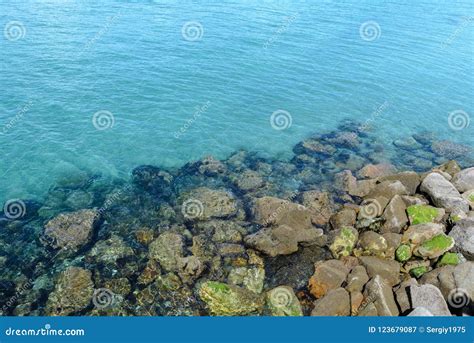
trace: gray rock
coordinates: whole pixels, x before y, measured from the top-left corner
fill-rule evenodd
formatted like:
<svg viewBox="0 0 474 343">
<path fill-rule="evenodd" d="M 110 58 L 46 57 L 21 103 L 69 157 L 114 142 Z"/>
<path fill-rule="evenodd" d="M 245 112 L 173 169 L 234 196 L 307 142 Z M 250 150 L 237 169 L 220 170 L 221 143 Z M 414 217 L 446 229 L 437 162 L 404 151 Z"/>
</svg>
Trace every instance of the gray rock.
<svg viewBox="0 0 474 343">
<path fill-rule="evenodd" d="M 408 316 L 420 316 L 424 317 L 429 316 L 433 316 L 433 315 L 429 310 L 424 307 L 418 307 L 413 310 L 413 311 L 408 314 Z"/>
<path fill-rule="evenodd" d="M 366 270 L 363 266 L 355 266 L 351 271 L 347 277 L 347 281 L 346 290 L 352 293 L 353 292 L 358 292 L 362 291 L 365 284 L 369 281 L 369 277 Z"/>
<path fill-rule="evenodd" d="M 397 261 L 385 259 L 377 257 L 371 256 L 363 256 L 358 258 L 364 266 L 365 266 L 369 276 L 373 278 L 377 275 L 379 275 L 387 281 L 390 286 L 394 286 L 400 282 L 400 265 Z"/>
<path fill-rule="evenodd" d="M 311 313 L 311 316 L 350 316 L 350 297 L 348 292 L 343 288 L 338 288 L 328 292 L 323 298 L 316 300 L 314 304 L 314 308 Z"/>
<path fill-rule="evenodd" d="M 449 294 L 452 289 L 457 288 L 455 283 L 453 274 L 454 266 L 448 265 L 449 266 L 444 266 L 440 268 L 437 268 L 429 272 L 424 274 L 419 280 L 421 284 L 430 284 L 440 289 L 445 299 L 448 299 Z"/>
<path fill-rule="evenodd" d="M 455 283 L 457 288 L 461 289 L 466 291 L 468 296 L 469 296 L 471 301 L 474 301 L 474 262 L 466 262 L 461 264 L 460 264 L 455 267 L 453 273 Z"/>
<path fill-rule="evenodd" d="M 463 170 L 453 176 L 452 183 L 454 185 L 459 192 L 465 192 L 471 189 L 474 189 L 474 167 L 472 167 Z"/>
<path fill-rule="evenodd" d="M 396 195 L 408 195 L 409 193 L 406 188 L 400 181 L 396 180 L 397 181 L 384 181 L 376 185 L 374 188 L 365 198 L 375 198 L 381 196 L 385 197 L 389 199 L 393 198 Z"/>
<path fill-rule="evenodd" d="M 377 310 L 377 314 L 380 316 L 398 316 L 399 312 L 394 297 L 391 286 L 379 275 L 377 275 L 371 279 L 366 286 L 366 289 L 364 293 L 366 299 L 368 299 L 373 302 Z"/>
<path fill-rule="evenodd" d="M 458 190 L 448 181 L 444 177 L 437 173 L 431 173 L 425 177 L 421 184 L 420 189 L 424 193 L 428 194 L 434 204 L 438 207 L 442 207 L 451 212 L 457 210 L 464 212 L 469 212 L 469 204 L 466 200 L 462 198 Z"/>
<path fill-rule="evenodd" d="M 419 286 L 411 286 L 410 291 L 412 303 L 412 308 L 424 307 L 430 311 L 434 316 L 452 316 L 449 310 L 446 302 L 440 290 L 436 287 L 430 284 L 426 284 Z"/>
<path fill-rule="evenodd" d="M 386 176 L 380 178 L 379 181 L 399 181 L 403 184 L 410 195 L 412 195 L 416 193 L 417 189 L 420 184 L 421 180 L 420 176 L 415 172 L 407 171 L 408 172 L 403 172 L 392 175 Z"/>
<path fill-rule="evenodd" d="M 406 212 L 406 206 L 403 200 L 399 195 L 395 195 L 391 200 L 385 209 L 383 216 L 385 222 L 381 228 L 381 232 L 384 233 L 389 232 L 400 233 L 402 229 L 406 226 L 408 222 L 408 218 Z"/>
<path fill-rule="evenodd" d="M 403 281 L 395 292 L 396 300 L 400 308 L 401 312 L 401 313 L 405 313 L 407 311 L 411 309 L 411 303 L 409 294 L 409 290 L 411 286 L 417 286 L 418 284 L 417 280 L 414 278 L 410 278 L 410 279 Z"/>
<path fill-rule="evenodd" d="M 428 223 L 415 225 L 410 226 L 404 233 L 402 237 L 402 243 L 411 243 L 417 245 L 425 241 L 430 239 L 439 234 L 442 234 L 445 230 L 445 226 L 441 224 L 435 223 Z"/>
<path fill-rule="evenodd" d="M 462 221 L 457 222 L 453 229 L 450 231 L 449 236 L 453 238 L 455 242 L 454 251 L 460 253 L 464 255 L 466 259 L 470 260 L 474 260 L 474 220 L 471 219 L 461 220 Z"/>
</svg>

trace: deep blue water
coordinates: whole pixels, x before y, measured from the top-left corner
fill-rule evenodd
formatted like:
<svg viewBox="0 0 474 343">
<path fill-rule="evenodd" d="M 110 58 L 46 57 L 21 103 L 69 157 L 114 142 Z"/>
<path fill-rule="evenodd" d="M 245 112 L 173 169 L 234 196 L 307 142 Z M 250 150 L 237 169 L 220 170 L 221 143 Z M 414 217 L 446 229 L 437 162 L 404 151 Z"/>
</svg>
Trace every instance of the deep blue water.
<svg viewBox="0 0 474 343">
<path fill-rule="evenodd" d="M 293 145 L 308 135 L 333 129 L 344 119 L 351 118 L 364 122 L 370 119 L 377 136 L 389 149 L 393 140 L 423 130 L 434 130 L 439 136 L 467 145 L 473 145 L 473 124 L 468 122 L 474 113 L 473 3 L 469 1 L 337 1 L 228 1 L 224 2 L 156 1 L 1 1 L 0 6 L 0 26 L 3 32 L 0 42 L 0 200 L 40 196 L 56 179 L 84 171 L 123 176 L 140 163 L 174 167 L 209 154 L 221 158 L 240 148 L 257 151 L 263 155 L 281 158 L 290 157 Z M 461 117 L 460 128 L 449 124 L 449 115 L 454 112 Z M 272 113 L 279 110 L 277 118 L 271 126 Z"/>
</svg>

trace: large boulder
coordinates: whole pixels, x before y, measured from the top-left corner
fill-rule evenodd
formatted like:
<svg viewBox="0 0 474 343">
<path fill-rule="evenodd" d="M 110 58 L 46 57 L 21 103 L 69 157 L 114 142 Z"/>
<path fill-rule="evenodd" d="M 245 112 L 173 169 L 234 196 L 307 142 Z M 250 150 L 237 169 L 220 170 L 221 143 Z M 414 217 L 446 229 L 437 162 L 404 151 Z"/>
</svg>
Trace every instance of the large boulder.
<svg viewBox="0 0 474 343">
<path fill-rule="evenodd" d="M 334 211 L 334 206 L 327 192 L 313 191 L 307 191 L 302 193 L 302 201 L 303 205 L 311 211 L 312 217 L 312 222 L 316 225 L 322 226 L 327 224 L 330 218 Z"/>
<path fill-rule="evenodd" d="M 401 196 L 395 195 L 388 204 L 384 211 L 383 216 L 385 221 L 381 229 L 382 233 L 391 232 L 400 233 L 402 229 L 406 226 L 408 222 L 408 218 L 406 212 L 406 205 Z"/>
<path fill-rule="evenodd" d="M 178 234 L 170 232 L 166 232 L 161 235 L 149 245 L 149 251 L 148 255 L 150 259 L 158 261 L 163 268 L 167 271 L 176 271 L 178 267 L 180 261 L 183 257 L 184 251 L 184 241 L 182 236 Z"/>
<path fill-rule="evenodd" d="M 46 306 L 46 315 L 51 316 L 66 316 L 84 309 L 89 305 L 92 299 L 94 291 L 94 284 L 93 284 L 90 271 L 79 267 L 70 267 L 60 273 L 55 285 L 54 291 L 49 295 Z"/>
<path fill-rule="evenodd" d="M 453 238 L 443 233 L 441 233 L 422 243 L 415 249 L 414 253 L 415 255 L 431 259 L 437 258 L 444 254 L 444 253 L 448 251 L 454 246 L 454 242 Z"/>
<path fill-rule="evenodd" d="M 420 190 L 428 195 L 436 206 L 444 208 L 450 212 L 458 211 L 467 212 L 469 211 L 469 204 L 466 200 L 462 198 L 459 192 L 448 180 L 438 173 L 430 173 L 425 177 L 420 186 Z"/>
<path fill-rule="evenodd" d="M 426 223 L 424 224 L 412 225 L 403 233 L 402 240 L 403 243 L 410 243 L 416 245 L 420 244 L 425 241 L 430 239 L 439 234 L 442 234 L 445 230 L 444 225 L 435 223 Z"/>
<path fill-rule="evenodd" d="M 379 181 L 399 181 L 404 185 L 408 192 L 408 193 L 412 195 L 415 194 L 420 184 L 421 180 L 420 176 L 415 172 L 406 171 L 408 172 L 403 172 L 391 175 L 385 176 L 379 178 Z"/>
<path fill-rule="evenodd" d="M 47 242 L 55 248 L 59 248 L 69 252 L 75 252 L 85 244 L 89 242 L 91 238 L 99 220 L 99 214 L 97 210 L 87 209 L 74 212 L 61 214 L 51 220 L 45 225 L 44 234 Z"/>
<path fill-rule="evenodd" d="M 465 192 L 471 189 L 474 189 L 474 167 L 473 167 L 462 170 L 453 176 L 452 182 L 453 184 L 460 193 Z"/>
</svg>

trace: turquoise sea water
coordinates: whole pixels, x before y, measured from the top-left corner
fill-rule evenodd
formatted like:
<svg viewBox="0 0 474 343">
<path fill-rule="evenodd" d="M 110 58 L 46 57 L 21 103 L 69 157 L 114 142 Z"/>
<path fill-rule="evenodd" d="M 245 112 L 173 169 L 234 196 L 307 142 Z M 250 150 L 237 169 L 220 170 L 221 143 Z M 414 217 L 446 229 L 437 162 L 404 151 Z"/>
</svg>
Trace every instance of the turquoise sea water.
<svg viewBox="0 0 474 343">
<path fill-rule="evenodd" d="M 265 156 L 288 158 L 295 143 L 313 133 L 334 129 L 344 119 L 371 120 L 374 131 L 389 149 L 393 140 L 424 130 L 434 131 L 442 138 L 472 146 L 474 121 L 473 4 L 469 1 L 316 1 L 234 1 L 230 2 L 106 1 L 39 0 L 35 1 L 2 1 L 0 5 L 0 23 L 3 33 L 0 42 L 0 200 L 40 196 L 59 178 L 82 171 L 125 176 L 137 165 L 146 164 L 175 167 L 210 154 L 222 158 L 239 148 L 256 151 Z M 454 111 L 462 117 L 461 127 L 450 125 L 449 116 Z"/>
</svg>

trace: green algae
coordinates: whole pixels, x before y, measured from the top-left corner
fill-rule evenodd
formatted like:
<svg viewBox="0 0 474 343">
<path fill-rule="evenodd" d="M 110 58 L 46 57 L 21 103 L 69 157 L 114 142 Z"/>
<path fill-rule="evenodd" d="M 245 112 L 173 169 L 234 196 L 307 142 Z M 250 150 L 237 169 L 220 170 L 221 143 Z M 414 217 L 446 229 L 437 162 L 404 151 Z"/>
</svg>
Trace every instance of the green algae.
<svg viewBox="0 0 474 343">
<path fill-rule="evenodd" d="M 428 268 L 425 266 L 419 266 L 421 267 L 416 267 L 410 270 L 410 273 L 413 277 L 418 278 L 420 277 L 428 271 Z"/>
<path fill-rule="evenodd" d="M 415 225 L 420 224 L 433 222 L 437 218 L 439 214 L 439 209 L 431 206 L 425 205 L 412 205 L 407 208 L 407 212 L 410 220 L 411 225 Z"/>
<path fill-rule="evenodd" d="M 412 255 L 410 246 L 406 244 L 403 244 L 399 246 L 396 251 L 396 259 L 401 262 L 403 262 L 408 261 L 411 257 Z"/>
<path fill-rule="evenodd" d="M 437 264 L 437 267 L 440 267 L 448 265 L 455 265 L 459 264 L 459 256 L 455 253 L 447 252 L 441 257 Z"/>
</svg>

